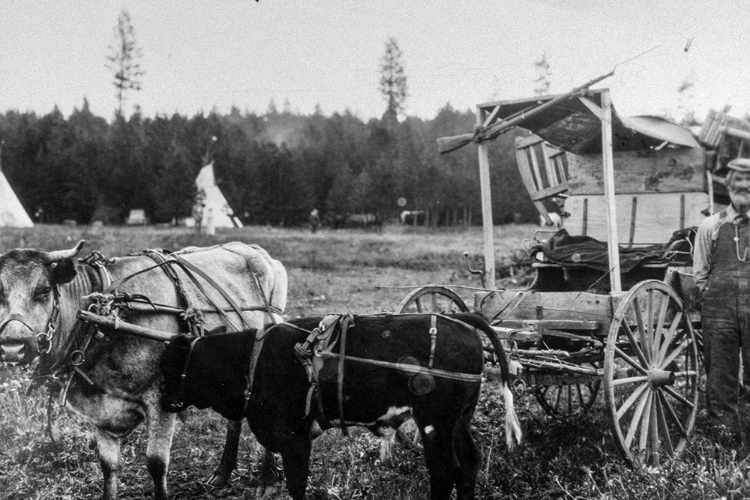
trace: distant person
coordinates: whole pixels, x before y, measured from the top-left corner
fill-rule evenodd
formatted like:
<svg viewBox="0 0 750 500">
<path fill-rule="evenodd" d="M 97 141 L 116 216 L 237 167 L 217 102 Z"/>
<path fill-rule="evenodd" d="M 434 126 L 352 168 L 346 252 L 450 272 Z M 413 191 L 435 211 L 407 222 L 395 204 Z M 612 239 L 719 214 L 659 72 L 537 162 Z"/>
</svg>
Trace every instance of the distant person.
<svg viewBox="0 0 750 500">
<path fill-rule="evenodd" d="M 320 219 L 318 210 L 315 207 L 310 213 L 308 219 L 309 224 L 311 231 L 314 235 L 320 226 Z"/>
<path fill-rule="evenodd" d="M 193 205 L 192 214 L 195 221 L 195 226 L 196 234 L 200 235 L 202 232 L 203 216 L 204 208 L 204 204 L 199 202 Z"/>
<path fill-rule="evenodd" d="M 707 375 L 706 396 L 706 406 L 714 437 L 722 444 L 739 448 L 744 441 L 738 408 L 741 383 L 750 381 L 750 159 L 740 158 L 730 161 L 726 182 L 731 204 L 719 212 L 705 219 L 700 225 L 696 234 L 694 257 L 694 273 L 697 287 L 701 294 L 701 323 L 703 327 L 704 357 Z M 743 373 L 740 379 L 740 357 L 743 365 Z"/>
</svg>

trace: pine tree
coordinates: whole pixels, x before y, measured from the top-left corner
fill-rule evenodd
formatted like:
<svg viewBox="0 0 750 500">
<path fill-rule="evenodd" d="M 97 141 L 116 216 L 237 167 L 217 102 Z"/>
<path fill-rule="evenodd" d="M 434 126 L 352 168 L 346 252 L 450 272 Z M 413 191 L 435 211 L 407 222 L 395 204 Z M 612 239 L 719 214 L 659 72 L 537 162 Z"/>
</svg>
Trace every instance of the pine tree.
<svg viewBox="0 0 750 500">
<path fill-rule="evenodd" d="M 134 28 L 131 23 L 130 16 L 127 10 L 123 9 L 118 17 L 117 24 L 115 28 L 115 38 L 112 44 L 108 46 L 110 53 L 106 58 L 108 62 L 105 67 L 114 72 L 113 84 L 116 89 L 116 96 L 118 104 L 117 117 L 122 117 L 123 105 L 127 98 L 127 94 L 132 91 L 140 91 L 142 87 L 141 77 L 146 73 L 141 69 L 139 61 L 142 56 L 142 51 L 137 43 Z"/>
<path fill-rule="evenodd" d="M 379 86 L 380 91 L 387 103 L 387 108 L 383 116 L 383 120 L 389 123 L 393 123 L 397 121 L 397 117 L 404 110 L 404 104 L 408 94 L 407 78 L 405 74 L 403 58 L 402 52 L 395 38 L 390 37 L 385 45 L 385 54 L 381 61 L 381 74 Z"/>
<path fill-rule="evenodd" d="M 538 77 L 533 80 L 534 84 L 534 94 L 539 96 L 548 94 L 551 85 L 550 76 L 551 76 L 550 65 L 547 58 L 546 52 L 543 52 L 539 60 L 534 62 L 534 67 Z"/>
</svg>

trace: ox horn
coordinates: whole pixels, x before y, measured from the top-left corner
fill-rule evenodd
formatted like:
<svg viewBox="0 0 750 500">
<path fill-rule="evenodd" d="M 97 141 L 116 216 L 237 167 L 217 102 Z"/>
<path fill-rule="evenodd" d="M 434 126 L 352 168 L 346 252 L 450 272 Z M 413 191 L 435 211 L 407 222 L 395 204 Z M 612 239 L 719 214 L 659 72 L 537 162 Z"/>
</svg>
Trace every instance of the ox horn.
<svg viewBox="0 0 750 500">
<path fill-rule="evenodd" d="M 85 242 L 85 240 L 80 240 L 76 246 L 70 249 L 66 250 L 52 251 L 45 254 L 50 262 L 57 262 L 64 259 L 69 258 L 73 258 L 79 253 Z"/>
</svg>

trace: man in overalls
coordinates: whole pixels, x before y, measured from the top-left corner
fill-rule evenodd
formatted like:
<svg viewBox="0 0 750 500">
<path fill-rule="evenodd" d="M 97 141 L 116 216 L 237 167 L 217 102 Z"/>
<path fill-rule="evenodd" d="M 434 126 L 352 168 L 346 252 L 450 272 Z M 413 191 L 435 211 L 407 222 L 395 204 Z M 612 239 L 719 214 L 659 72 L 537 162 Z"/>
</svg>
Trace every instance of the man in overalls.
<svg viewBox="0 0 750 500">
<path fill-rule="evenodd" d="M 731 202 L 729 206 L 704 220 L 699 227 L 695 240 L 694 261 L 694 274 L 698 288 L 701 292 L 701 322 L 703 329 L 705 366 L 707 374 L 706 397 L 706 406 L 718 439 L 724 444 L 740 446 L 743 440 L 738 405 L 740 386 L 740 354 L 742 359 L 744 381 L 750 381 L 750 217 L 750 159 L 738 158 L 728 164 L 729 172 L 725 180 Z"/>
</svg>

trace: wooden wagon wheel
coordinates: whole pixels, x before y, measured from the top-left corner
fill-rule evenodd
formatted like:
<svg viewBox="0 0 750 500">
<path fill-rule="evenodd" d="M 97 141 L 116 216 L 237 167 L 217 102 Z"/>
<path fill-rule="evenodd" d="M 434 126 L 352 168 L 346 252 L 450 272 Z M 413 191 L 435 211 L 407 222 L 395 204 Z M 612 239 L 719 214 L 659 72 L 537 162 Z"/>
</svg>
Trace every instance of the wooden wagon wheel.
<svg viewBox="0 0 750 500">
<path fill-rule="evenodd" d="M 397 313 L 440 313 L 447 314 L 461 312 L 469 312 L 469 309 L 463 300 L 454 292 L 448 288 L 441 286 L 430 285 L 416 289 L 411 292 L 401 301 L 396 310 Z"/>
<path fill-rule="evenodd" d="M 682 301 L 675 291 L 665 283 L 655 280 L 648 280 L 639 283 L 629 290 L 620 303 L 611 323 L 606 346 L 604 373 L 605 398 L 609 409 L 613 435 L 626 459 L 629 463 L 658 465 L 662 456 L 676 458 L 683 452 L 694 428 L 698 404 L 698 380 L 699 370 L 696 337 Z"/>
<path fill-rule="evenodd" d="M 596 400 L 601 384 L 601 379 L 586 379 L 579 381 L 569 381 L 555 385 L 539 385 L 534 388 L 533 393 L 536 399 L 548 415 L 561 419 L 578 417 L 587 412 Z"/>
</svg>

